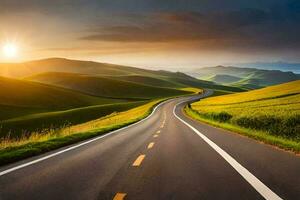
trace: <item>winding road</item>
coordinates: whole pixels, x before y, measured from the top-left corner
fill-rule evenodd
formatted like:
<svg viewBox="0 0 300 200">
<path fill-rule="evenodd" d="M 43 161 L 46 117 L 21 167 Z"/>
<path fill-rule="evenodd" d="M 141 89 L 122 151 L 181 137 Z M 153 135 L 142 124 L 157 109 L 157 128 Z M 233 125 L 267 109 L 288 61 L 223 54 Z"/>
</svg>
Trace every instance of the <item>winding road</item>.
<svg viewBox="0 0 300 200">
<path fill-rule="evenodd" d="M 104 200 L 109 199 L 120 200 L 124 199 L 143 200 L 171 199 L 175 200 L 187 199 L 191 200 L 210 199 L 296 199 L 300 199 L 300 157 L 295 155 L 258 142 L 252 139 L 198 122 L 184 115 L 182 109 L 187 102 L 203 96 L 177 98 L 166 102 L 157 107 L 149 117 L 135 124 L 117 131 L 70 146 L 0 168 L 0 200 L 70 199 L 75 200 L 95 199 Z"/>
</svg>

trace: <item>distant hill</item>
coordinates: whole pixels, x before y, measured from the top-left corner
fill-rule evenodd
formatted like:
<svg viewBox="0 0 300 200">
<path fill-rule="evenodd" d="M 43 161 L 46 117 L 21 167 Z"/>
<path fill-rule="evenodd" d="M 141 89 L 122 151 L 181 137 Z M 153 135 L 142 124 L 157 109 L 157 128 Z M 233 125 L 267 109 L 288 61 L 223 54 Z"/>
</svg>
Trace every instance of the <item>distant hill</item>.
<svg viewBox="0 0 300 200">
<path fill-rule="evenodd" d="M 17 77 L 21 78 L 43 73 L 48 72 L 55 72 L 76 73 L 95 76 L 111 76 L 111 78 L 118 80 L 126 80 L 132 82 L 146 84 L 153 86 L 168 87 L 176 88 L 181 87 L 197 87 L 214 89 L 214 88 L 231 91 L 243 91 L 242 89 L 234 87 L 223 86 L 219 86 L 212 82 L 206 81 L 201 81 L 195 78 L 180 72 L 172 72 L 161 70 L 158 71 L 142 69 L 138 68 L 111 64 L 86 61 L 71 60 L 62 58 L 52 58 L 48 59 L 20 63 L 0 64 L 0 75 L 10 77 Z"/>
<path fill-rule="evenodd" d="M 296 63 L 280 62 L 255 62 L 251 63 L 236 63 L 231 65 L 236 66 L 249 68 L 253 68 L 271 70 L 276 70 L 287 71 L 291 71 L 298 74 L 300 73 L 300 63 Z"/>
<path fill-rule="evenodd" d="M 70 124 L 81 123 L 113 113 L 123 111 L 148 102 L 155 99 L 187 94 L 191 93 L 182 89 L 191 87 L 215 89 L 220 93 L 224 94 L 235 92 L 246 91 L 238 87 L 219 85 L 213 82 L 209 81 L 200 80 L 180 72 L 171 72 L 162 70 L 156 71 L 136 68 L 132 67 L 85 61 L 71 60 L 59 58 L 52 58 L 41 60 L 33 61 L 22 63 L 0 64 L 0 136 L 7 136 L 8 133 L 17 137 L 28 131 L 38 131 L 49 128 L 55 128 Z"/>
<path fill-rule="evenodd" d="M 47 72 L 61 72 L 76 73 L 92 75 L 111 76 L 118 76 L 137 75 L 155 77 L 173 77 L 185 79 L 195 79 L 183 73 L 177 72 L 176 73 L 167 71 L 161 70 L 156 71 L 133 67 L 104 63 L 89 61 L 72 60 L 63 58 L 50 58 L 48 59 L 36 60 L 27 62 L 19 63 L 0 63 L 0 76 L 13 77 L 19 77 L 17 78 L 27 77 L 36 74 Z"/>
<path fill-rule="evenodd" d="M 292 72 L 285 72 L 278 70 L 266 70 L 251 68 L 228 67 L 220 66 L 212 67 L 201 68 L 188 72 L 188 74 L 201 79 L 213 81 L 220 84 L 234 86 L 249 89 L 254 89 L 283 83 L 292 81 L 299 80 L 299 75 Z"/>
<path fill-rule="evenodd" d="M 242 79 L 240 78 L 235 76 L 223 74 L 215 74 L 217 75 L 213 75 L 205 79 L 207 80 L 222 84 L 226 84 L 240 81 Z"/>
<path fill-rule="evenodd" d="M 234 86 L 244 88 L 249 90 L 262 88 L 265 87 L 260 84 L 260 80 L 258 79 L 252 78 L 254 79 L 250 78 L 245 78 L 247 79 L 240 79 L 242 80 L 235 82 L 229 84 L 232 86 Z"/>
<path fill-rule="evenodd" d="M 130 67 L 115 65 L 104 63 L 100 63 L 88 61 L 71 60 L 62 58 L 51 58 L 21 63 L 4 63 L 0 64 L 0 75 L 4 76 L 13 77 L 24 77 L 39 73 L 48 72 L 64 72 L 77 73 L 88 74 L 117 75 L 140 74 L 148 74 L 148 71 L 142 69 Z"/>
</svg>

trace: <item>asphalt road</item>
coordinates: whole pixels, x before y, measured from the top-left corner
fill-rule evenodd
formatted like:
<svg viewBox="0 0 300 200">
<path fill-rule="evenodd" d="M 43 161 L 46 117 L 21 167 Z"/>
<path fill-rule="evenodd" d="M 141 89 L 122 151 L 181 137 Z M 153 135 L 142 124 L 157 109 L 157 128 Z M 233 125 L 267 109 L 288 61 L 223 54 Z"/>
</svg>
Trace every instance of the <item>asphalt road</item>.
<svg viewBox="0 0 300 200">
<path fill-rule="evenodd" d="M 97 199 L 113 199 L 117 200 L 126 199 L 146 200 L 167 199 L 250 199 L 300 199 L 300 157 L 295 155 L 258 142 L 251 139 L 197 122 L 185 116 L 181 111 L 184 104 L 180 104 L 174 109 L 177 104 L 190 98 L 179 98 L 168 102 L 157 108 L 155 112 L 147 119 L 135 125 L 89 142 L 81 143 L 72 149 L 64 148 L 49 153 L 0 168 L 0 200 L 37 199 L 70 199 L 74 200 Z"/>
</svg>

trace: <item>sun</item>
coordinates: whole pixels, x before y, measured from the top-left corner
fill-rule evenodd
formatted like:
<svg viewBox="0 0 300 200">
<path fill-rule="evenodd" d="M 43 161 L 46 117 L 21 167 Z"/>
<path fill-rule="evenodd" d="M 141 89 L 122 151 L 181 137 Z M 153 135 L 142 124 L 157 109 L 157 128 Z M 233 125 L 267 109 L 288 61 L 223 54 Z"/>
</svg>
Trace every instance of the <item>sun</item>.
<svg viewBox="0 0 300 200">
<path fill-rule="evenodd" d="M 4 44 L 2 49 L 3 51 L 3 55 L 4 53 L 5 57 L 9 58 L 13 58 L 17 56 L 18 50 L 17 46 L 15 44 L 11 43 L 8 43 Z"/>
</svg>

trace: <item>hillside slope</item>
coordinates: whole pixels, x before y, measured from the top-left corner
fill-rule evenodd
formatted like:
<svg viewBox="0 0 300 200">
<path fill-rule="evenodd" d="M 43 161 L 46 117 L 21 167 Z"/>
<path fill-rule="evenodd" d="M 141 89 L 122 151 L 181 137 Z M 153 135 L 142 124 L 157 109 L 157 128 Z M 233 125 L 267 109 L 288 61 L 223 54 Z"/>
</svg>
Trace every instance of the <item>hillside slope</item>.
<svg viewBox="0 0 300 200">
<path fill-rule="evenodd" d="M 39 132 L 44 131 L 50 129 L 59 128 L 85 122 L 99 118 L 110 114 L 116 112 L 121 112 L 144 104 L 148 102 L 142 101 L 135 102 L 117 103 L 112 104 L 98 105 L 76 108 L 67 110 L 50 112 L 46 112 L 30 114 L 23 116 L 1 121 L 0 123 L 1 129 L 0 134 L 0 138 L 6 136 L 9 132 L 11 137 L 15 137 L 22 136 L 22 134 L 30 134 L 30 132 Z"/>
<path fill-rule="evenodd" d="M 37 60 L 28 62 L 20 63 L 4 63 L 0 64 L 0 75 L 4 76 L 13 77 L 24 77 L 39 73 L 48 72 L 63 72 L 78 73 L 91 74 L 114 75 L 122 75 L 137 74 L 135 73 L 142 74 L 147 74 L 149 71 L 137 68 L 116 65 L 104 63 L 100 63 L 88 61 L 71 60 L 62 58 L 48 58 L 50 59 Z"/>
<path fill-rule="evenodd" d="M 73 124 L 85 122 L 94 119 L 116 112 L 122 111 L 147 103 L 141 100 L 150 100 L 188 94 L 192 92 L 175 89 L 158 87 L 117 80 L 105 77 L 98 77 L 79 74 L 52 72 L 54 73 L 45 73 L 30 77 L 38 79 L 35 82 L 28 79 L 17 79 L 0 77 L 0 135 L 6 136 L 9 132 L 11 136 L 19 136 L 26 132 L 39 131 L 43 129 L 60 127 L 67 124 Z"/>
<path fill-rule="evenodd" d="M 106 104 L 117 102 L 123 102 L 120 100 L 115 100 L 113 99 L 96 97 L 87 95 L 70 90 L 33 82 L 22 80 L 0 77 L 0 110 L 1 108 L 0 116 L 0 120 L 24 114 L 29 114 L 37 112 L 43 112 L 51 110 L 56 110 L 69 109 L 73 108 L 93 105 Z"/>
<path fill-rule="evenodd" d="M 235 76 L 222 74 L 215 74 L 217 75 L 213 75 L 205 79 L 207 80 L 221 84 L 227 84 L 240 81 L 242 79 L 240 78 Z"/>
<path fill-rule="evenodd" d="M 192 108 L 205 117 L 211 118 L 216 120 L 230 123 L 242 127 L 265 131 L 270 134 L 283 136 L 292 138 L 296 140 L 300 138 L 300 80 L 291 82 L 242 93 L 233 94 L 216 97 L 208 98 L 192 104 Z"/>
<path fill-rule="evenodd" d="M 170 81 L 164 79 L 164 77 L 143 76 L 141 75 L 124 75 L 122 76 L 108 76 L 108 78 L 130 82 L 146 85 L 154 86 L 159 87 L 178 88 L 186 87 L 186 85 Z"/>
<path fill-rule="evenodd" d="M 37 60 L 21 63 L 0 63 L 0 76 L 15 77 L 25 77 L 40 73 L 49 72 L 58 72 L 77 73 L 91 75 L 111 76 L 134 75 L 138 75 L 154 77 L 160 76 L 163 77 L 169 77 L 186 78 L 193 79 L 193 78 L 182 73 L 177 73 L 161 70 L 157 71 L 139 68 L 112 64 L 89 61 L 72 60 L 63 58 L 49 58 L 47 59 Z"/>
<path fill-rule="evenodd" d="M 205 81 L 201 81 L 195 78 L 179 72 L 172 72 L 161 70 L 157 71 L 125 66 L 102 63 L 88 61 L 84 61 L 72 60 L 60 58 L 48 58 L 50 59 L 39 60 L 21 63 L 4 63 L 0 64 L 0 76 L 24 78 L 30 76 L 47 72 L 55 72 L 76 73 L 89 75 L 94 76 L 110 76 L 118 80 L 123 80 L 127 79 L 127 81 L 138 83 L 145 81 L 143 84 L 148 84 L 152 86 L 169 87 L 175 88 L 182 87 L 198 87 L 202 88 L 204 87 L 212 89 L 216 88 L 219 89 L 221 88 L 213 82 Z M 231 87 L 221 86 L 223 90 L 234 91 L 243 91 L 240 89 L 235 87 Z M 132 76 L 137 76 L 133 80 Z"/>
<path fill-rule="evenodd" d="M 32 76 L 27 79 L 31 80 L 58 86 L 75 90 L 86 93 L 92 95 L 111 98 L 137 99 L 149 99 L 187 94 L 189 93 L 184 91 L 169 88 L 155 87 L 152 86 L 125 81 L 118 80 L 106 77 L 82 75 L 82 74 L 51 72 L 49 73 L 45 73 Z"/>
</svg>

